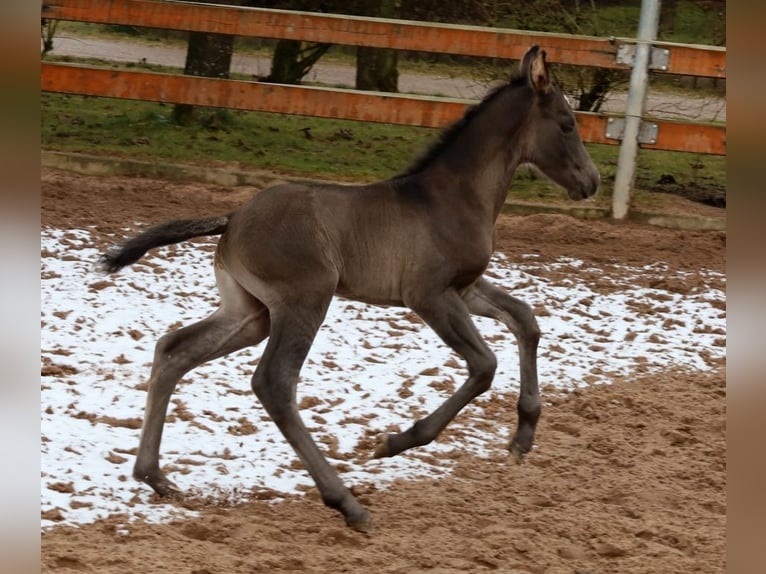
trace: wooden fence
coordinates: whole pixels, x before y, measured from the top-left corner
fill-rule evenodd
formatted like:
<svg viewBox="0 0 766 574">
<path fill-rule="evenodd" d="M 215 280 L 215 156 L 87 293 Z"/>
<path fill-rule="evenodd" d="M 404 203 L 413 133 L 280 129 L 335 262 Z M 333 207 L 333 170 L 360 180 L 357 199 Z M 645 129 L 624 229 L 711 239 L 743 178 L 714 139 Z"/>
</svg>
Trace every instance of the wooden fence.
<svg viewBox="0 0 766 574">
<path fill-rule="evenodd" d="M 44 0 L 42 18 L 281 39 L 285 39 L 519 60 L 530 45 L 536 43 L 544 47 L 551 62 L 629 70 L 636 41 L 628 38 L 603 38 L 373 18 L 156 0 Z M 238 80 L 206 78 L 131 70 L 119 70 L 72 64 L 41 62 L 41 87 L 43 91 L 198 105 L 441 128 L 459 117 L 472 101 L 455 99 L 276 84 Z M 726 155 L 725 125 L 650 118 L 651 135 L 640 145 L 644 149 L 660 149 Z M 726 78 L 726 49 L 717 47 L 652 42 L 652 73 Z M 585 142 L 619 144 L 620 115 L 577 112 L 578 126 Z"/>
</svg>

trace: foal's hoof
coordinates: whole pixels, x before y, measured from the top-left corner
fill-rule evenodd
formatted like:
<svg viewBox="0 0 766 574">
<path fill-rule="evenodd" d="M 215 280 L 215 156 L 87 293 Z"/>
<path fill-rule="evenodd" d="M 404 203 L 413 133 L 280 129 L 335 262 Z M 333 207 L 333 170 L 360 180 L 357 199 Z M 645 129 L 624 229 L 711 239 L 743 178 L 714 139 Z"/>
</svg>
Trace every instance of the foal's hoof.
<svg viewBox="0 0 766 574">
<path fill-rule="evenodd" d="M 373 529 L 372 522 L 368 514 L 366 513 L 362 517 L 351 520 L 347 520 L 347 525 L 353 529 L 358 532 L 365 533 L 370 533 Z"/>
<path fill-rule="evenodd" d="M 373 458 L 381 458 L 390 456 L 389 442 L 389 434 L 382 433 L 376 436 L 375 448 L 373 454 Z"/>
<path fill-rule="evenodd" d="M 162 497 L 171 498 L 178 498 L 183 496 L 183 491 L 173 483 L 170 481 L 166 481 L 166 483 L 159 485 L 150 485 L 154 489 L 156 493 Z"/>
<path fill-rule="evenodd" d="M 525 455 L 527 454 L 525 450 L 513 440 L 509 445 L 508 449 L 509 449 L 511 455 L 517 464 L 523 463 Z"/>
<path fill-rule="evenodd" d="M 183 495 L 183 491 L 171 481 L 164 476 L 154 477 L 147 475 L 142 475 L 137 473 L 133 476 L 138 480 L 147 484 L 161 497 L 169 498 L 172 497 L 180 497 Z"/>
</svg>

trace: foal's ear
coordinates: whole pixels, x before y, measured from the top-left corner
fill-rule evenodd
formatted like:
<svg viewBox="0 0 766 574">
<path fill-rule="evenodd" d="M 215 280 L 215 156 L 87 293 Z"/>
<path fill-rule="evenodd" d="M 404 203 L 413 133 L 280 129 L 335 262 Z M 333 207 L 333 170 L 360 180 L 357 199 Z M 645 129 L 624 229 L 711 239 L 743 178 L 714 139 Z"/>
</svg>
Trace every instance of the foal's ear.
<svg viewBox="0 0 766 574">
<path fill-rule="evenodd" d="M 550 88 L 551 82 L 546 61 L 546 54 L 545 50 L 541 50 L 538 45 L 533 45 L 525 54 L 522 60 L 521 67 L 523 73 L 528 79 L 530 83 L 537 93 L 542 94 L 547 94 Z"/>
</svg>

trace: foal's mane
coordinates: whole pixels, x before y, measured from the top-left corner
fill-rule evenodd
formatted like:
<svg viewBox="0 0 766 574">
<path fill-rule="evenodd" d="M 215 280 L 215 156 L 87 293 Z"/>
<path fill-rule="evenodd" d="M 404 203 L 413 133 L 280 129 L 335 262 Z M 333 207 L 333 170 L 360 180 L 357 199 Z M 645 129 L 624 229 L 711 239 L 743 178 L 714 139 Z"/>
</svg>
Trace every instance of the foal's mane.
<svg viewBox="0 0 766 574">
<path fill-rule="evenodd" d="M 463 116 L 443 130 L 436 141 L 417 159 L 393 179 L 399 179 L 420 173 L 425 169 L 451 145 L 483 110 L 502 93 L 507 90 L 526 83 L 526 77 L 520 73 L 516 73 L 511 78 L 509 82 L 501 84 L 491 89 L 485 97 L 478 103 L 467 108 Z"/>
</svg>

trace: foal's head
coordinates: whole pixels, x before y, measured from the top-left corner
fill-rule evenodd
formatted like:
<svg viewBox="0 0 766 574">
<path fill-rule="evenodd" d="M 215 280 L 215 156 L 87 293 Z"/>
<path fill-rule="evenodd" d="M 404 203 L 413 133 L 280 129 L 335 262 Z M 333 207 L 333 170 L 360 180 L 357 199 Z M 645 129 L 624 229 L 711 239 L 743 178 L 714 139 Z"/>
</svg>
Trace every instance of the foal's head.
<svg viewBox="0 0 766 574">
<path fill-rule="evenodd" d="M 574 114 L 559 86 L 551 80 L 546 61 L 546 52 L 537 46 L 533 46 L 526 53 L 521 63 L 521 74 L 534 94 L 534 98 L 523 129 L 522 161 L 530 163 L 566 190 L 571 199 L 583 199 L 594 195 L 598 189 L 600 176 L 584 146 L 576 125 Z"/>
</svg>

